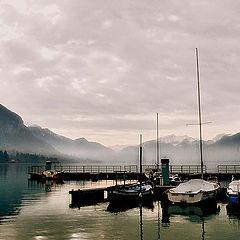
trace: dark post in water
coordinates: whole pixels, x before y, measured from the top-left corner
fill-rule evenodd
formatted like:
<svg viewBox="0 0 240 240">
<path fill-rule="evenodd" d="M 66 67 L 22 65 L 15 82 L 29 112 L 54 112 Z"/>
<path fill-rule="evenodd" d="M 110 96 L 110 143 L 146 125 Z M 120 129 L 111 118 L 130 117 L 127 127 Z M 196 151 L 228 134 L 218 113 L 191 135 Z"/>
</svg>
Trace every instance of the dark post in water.
<svg viewBox="0 0 240 240">
<path fill-rule="evenodd" d="M 46 161 L 45 170 L 47 171 L 52 170 L 52 162 L 50 161 Z"/>
<path fill-rule="evenodd" d="M 163 184 L 165 185 L 169 185 L 169 159 L 161 159 L 162 168 Z"/>
</svg>

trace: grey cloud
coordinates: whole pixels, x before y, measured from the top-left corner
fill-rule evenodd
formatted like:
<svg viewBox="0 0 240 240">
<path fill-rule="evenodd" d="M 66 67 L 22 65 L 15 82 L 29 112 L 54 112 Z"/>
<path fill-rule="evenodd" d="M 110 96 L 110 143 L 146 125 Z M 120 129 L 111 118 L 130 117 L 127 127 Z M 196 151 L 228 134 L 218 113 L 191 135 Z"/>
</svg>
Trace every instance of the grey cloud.
<svg viewBox="0 0 240 240">
<path fill-rule="evenodd" d="M 239 40 L 240 34 L 238 25 L 240 16 L 237 11 L 240 4 L 235 1 L 176 1 L 146 1 L 87 0 L 77 1 L 42 1 L 26 1 L 26 9 L 22 10 L 16 5 L 11 6 L 7 1 L 1 5 L 2 11 L 0 22 L 5 29 L 0 32 L 0 73 L 4 82 L 0 92 L 0 102 L 23 116 L 24 120 L 63 131 L 69 132 L 70 138 L 74 129 L 80 137 L 83 132 L 88 139 L 87 131 L 92 136 L 91 128 L 102 134 L 106 131 L 136 131 L 144 128 L 149 130 L 155 127 L 150 120 L 144 120 L 144 116 L 152 115 L 154 120 L 157 110 L 162 118 L 166 133 L 176 129 L 176 133 L 185 131 L 185 124 L 197 118 L 195 47 L 200 48 L 200 68 L 204 119 L 209 119 L 217 124 L 227 122 L 222 132 L 236 132 L 235 121 L 238 116 L 239 69 L 238 65 L 240 56 Z M 217 126 L 212 127 L 217 130 L 205 134 L 210 137 L 221 133 Z M 87 116 L 86 120 L 81 118 Z"/>
</svg>

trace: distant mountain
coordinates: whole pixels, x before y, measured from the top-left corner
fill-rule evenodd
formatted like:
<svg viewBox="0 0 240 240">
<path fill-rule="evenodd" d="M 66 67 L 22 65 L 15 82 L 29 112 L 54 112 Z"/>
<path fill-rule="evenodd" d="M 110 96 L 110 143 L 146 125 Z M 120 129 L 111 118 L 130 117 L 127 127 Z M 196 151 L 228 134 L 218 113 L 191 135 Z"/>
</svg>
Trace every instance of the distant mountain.
<svg viewBox="0 0 240 240">
<path fill-rule="evenodd" d="M 105 164 L 139 164 L 139 146 L 131 146 L 125 147 L 121 150 L 116 152 L 96 142 L 90 142 L 84 138 L 80 138 L 73 140 L 57 134 L 46 128 L 42 128 L 38 126 L 25 126 L 21 117 L 6 108 L 0 104 L 0 149 L 7 150 L 15 150 L 20 152 L 37 153 L 48 155 L 53 154 L 66 157 L 73 159 L 84 160 L 88 162 L 92 160 L 100 161 Z M 204 164 L 210 168 L 214 168 L 220 164 L 240 164 L 240 133 L 232 135 L 225 134 L 216 136 L 213 140 L 203 141 L 203 154 Z M 160 139 L 160 157 L 166 157 L 170 159 L 170 164 L 174 165 L 195 164 L 200 165 L 199 140 L 186 136 L 180 136 L 170 135 Z M 156 164 L 156 139 L 143 143 L 143 164 L 148 165 Z"/>
<path fill-rule="evenodd" d="M 12 112 L 2 105 L 0 103 L 0 149 L 23 152 L 43 154 L 55 154 L 57 153 L 52 146 L 39 139 L 33 135 L 29 129 L 25 126 L 22 119 L 16 113 Z"/>
<path fill-rule="evenodd" d="M 47 143 L 53 147 L 59 152 L 63 154 L 70 155 L 83 159 L 89 158 L 90 159 L 104 161 L 108 161 L 113 160 L 113 159 L 115 152 L 111 149 L 104 146 L 96 142 L 92 142 L 88 141 L 84 138 L 80 138 L 73 140 L 57 134 L 53 132 L 46 128 L 42 128 L 38 126 L 28 126 L 29 130 L 31 131 L 34 136 Z"/>
<path fill-rule="evenodd" d="M 166 143 L 177 144 L 183 141 L 188 141 L 190 142 L 195 141 L 197 140 L 193 138 L 186 135 L 182 136 L 177 136 L 173 134 L 166 136 L 160 138 L 160 142 L 162 143 Z"/>
<path fill-rule="evenodd" d="M 203 141 L 203 156 L 204 164 L 210 169 L 215 169 L 216 166 L 222 164 L 240 164 L 240 133 L 232 135 L 224 135 L 216 141 Z M 175 165 L 193 164 L 200 165 L 200 160 L 199 141 L 195 139 L 183 136 L 179 138 L 173 135 L 164 138 L 160 140 L 160 154 L 161 158 L 165 158 L 165 157 L 170 159 L 170 164 Z M 156 163 L 156 140 L 152 140 L 144 143 L 143 146 L 143 164 L 147 165 L 151 165 Z M 131 146 L 123 149 L 120 153 L 122 157 L 126 162 L 130 162 L 133 164 L 138 164 L 139 148 L 138 146 Z"/>
<path fill-rule="evenodd" d="M 112 145 L 114 146 L 109 146 L 109 148 L 117 152 L 118 152 L 127 147 L 127 145 Z"/>
</svg>

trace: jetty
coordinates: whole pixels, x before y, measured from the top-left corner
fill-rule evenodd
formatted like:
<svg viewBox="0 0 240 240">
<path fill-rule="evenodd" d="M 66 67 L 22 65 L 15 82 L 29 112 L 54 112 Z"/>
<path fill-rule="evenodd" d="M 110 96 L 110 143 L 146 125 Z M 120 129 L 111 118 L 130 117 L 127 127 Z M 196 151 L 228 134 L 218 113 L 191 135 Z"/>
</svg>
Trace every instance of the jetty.
<svg viewBox="0 0 240 240">
<path fill-rule="evenodd" d="M 161 177 L 159 177 L 157 182 L 152 182 L 153 186 L 153 195 L 155 199 L 163 199 L 166 190 L 177 186 L 169 181 L 169 176 L 172 175 L 177 174 L 183 181 L 191 179 L 198 178 L 202 173 L 201 165 L 169 165 L 169 159 L 161 159 L 162 165 L 156 169 L 156 165 L 142 165 L 141 172 L 137 165 L 127 165 L 123 166 L 117 165 L 80 165 L 76 166 L 70 165 L 64 165 L 47 162 L 46 166 L 30 166 L 28 169 L 28 174 L 30 175 L 30 179 L 35 180 L 44 181 L 42 172 L 50 169 L 53 171 L 62 171 L 61 180 L 89 180 L 93 181 L 104 180 L 115 180 L 115 186 L 97 188 L 83 189 L 73 189 L 69 191 L 71 198 L 71 202 L 70 207 L 77 207 L 95 204 L 100 202 L 109 201 L 109 197 L 114 189 L 124 186 L 131 186 L 137 183 L 126 184 L 126 180 L 141 180 L 142 182 L 149 180 L 145 175 L 145 171 L 150 169 L 155 170 L 159 173 L 161 173 Z M 215 171 L 208 171 L 205 165 L 203 168 L 203 178 L 206 179 L 209 177 L 217 177 L 219 181 L 230 181 L 233 177 L 240 180 L 240 165 L 218 165 Z M 226 187 L 222 186 L 219 193 L 218 200 L 224 202 L 226 194 Z"/>
<path fill-rule="evenodd" d="M 78 165 L 76 166 L 70 165 L 52 164 L 51 169 L 55 170 L 59 170 L 63 171 L 62 180 L 91 180 L 95 181 L 100 180 L 113 180 L 118 179 L 133 180 L 146 179 L 144 172 L 148 169 L 154 169 L 157 167 L 154 165 L 143 165 L 141 174 L 138 165 L 127 165 L 123 166 L 119 165 Z M 211 176 L 216 176 L 220 180 L 230 180 L 233 178 L 240 179 L 240 165 L 217 165 L 215 170 L 207 170 L 206 166 L 203 166 L 203 174 L 204 180 Z M 199 174 L 201 174 L 201 165 L 169 165 L 169 175 L 178 174 L 183 179 L 189 179 L 199 177 Z M 46 171 L 45 166 L 28 166 L 28 174 L 30 175 L 30 179 L 34 179 L 41 180 L 43 171 Z M 158 171 L 162 171 L 162 167 L 158 166 Z"/>
</svg>

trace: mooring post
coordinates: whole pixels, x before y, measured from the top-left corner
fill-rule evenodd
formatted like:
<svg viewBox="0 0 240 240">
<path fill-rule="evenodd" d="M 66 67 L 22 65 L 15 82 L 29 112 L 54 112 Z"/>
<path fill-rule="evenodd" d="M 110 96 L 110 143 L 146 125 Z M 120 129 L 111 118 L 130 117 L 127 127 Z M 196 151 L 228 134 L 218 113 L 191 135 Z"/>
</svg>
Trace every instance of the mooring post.
<svg viewBox="0 0 240 240">
<path fill-rule="evenodd" d="M 117 172 L 115 172 L 116 181 L 115 183 L 116 187 L 118 183 L 117 182 Z"/>
<path fill-rule="evenodd" d="M 52 170 L 52 162 L 50 161 L 46 161 L 45 170 L 47 171 Z"/>
<path fill-rule="evenodd" d="M 165 185 L 169 185 L 169 159 L 161 159 L 162 168 L 163 184 Z"/>
</svg>

